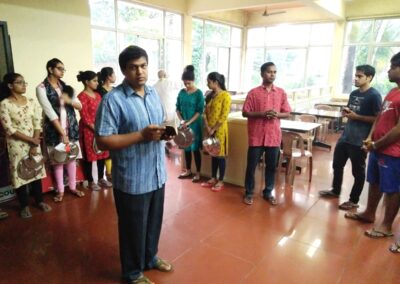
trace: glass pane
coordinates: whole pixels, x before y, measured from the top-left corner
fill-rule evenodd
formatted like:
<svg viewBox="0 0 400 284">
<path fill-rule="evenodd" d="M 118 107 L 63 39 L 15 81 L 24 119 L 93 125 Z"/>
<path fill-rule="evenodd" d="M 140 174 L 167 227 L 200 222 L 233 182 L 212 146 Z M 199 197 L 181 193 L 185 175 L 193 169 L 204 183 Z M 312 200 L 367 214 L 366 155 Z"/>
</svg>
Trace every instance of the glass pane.
<svg viewBox="0 0 400 284">
<path fill-rule="evenodd" d="M 228 79 L 229 71 L 229 48 L 218 48 L 218 57 L 217 61 L 218 61 L 217 65 L 217 70 L 213 70 L 225 76 L 225 79 Z"/>
<path fill-rule="evenodd" d="M 242 30 L 238 28 L 232 28 L 231 45 L 234 46 L 239 47 L 241 46 L 242 34 Z"/>
<path fill-rule="evenodd" d="M 229 77 L 228 84 L 227 88 L 232 91 L 238 91 L 239 89 L 241 62 L 241 49 L 239 48 L 231 48 L 230 62 L 229 71 Z"/>
<path fill-rule="evenodd" d="M 343 74 L 342 81 L 342 94 L 348 94 L 352 91 L 353 85 L 353 80 L 356 66 L 368 63 L 368 58 L 369 46 L 345 46 L 344 48 L 342 60 L 342 70 L 341 74 Z"/>
<path fill-rule="evenodd" d="M 382 42 L 389 42 L 400 41 L 400 19 L 392 19 L 390 20 L 377 20 L 375 23 L 375 42 L 379 43 Z"/>
<path fill-rule="evenodd" d="M 179 40 L 175 40 L 168 39 L 166 42 L 165 50 L 166 54 L 165 53 L 166 62 L 165 67 L 166 65 L 166 71 L 170 80 L 180 83 L 181 75 L 183 69 L 182 62 L 182 42 Z"/>
<path fill-rule="evenodd" d="M 197 42 L 202 42 L 203 40 L 203 22 L 202 20 L 194 19 L 192 21 L 192 41 Z"/>
<path fill-rule="evenodd" d="M 270 61 L 274 62 L 277 68 L 277 72 L 276 83 L 277 85 L 286 89 L 291 89 L 304 87 L 304 70 L 306 54 L 306 49 L 287 49 L 283 50 L 268 50 L 266 56 L 266 61 Z"/>
<path fill-rule="evenodd" d="M 138 43 L 138 36 L 136 35 L 120 33 L 118 35 L 118 40 L 119 52 L 120 52 L 128 46 L 131 45 L 137 45 Z"/>
<path fill-rule="evenodd" d="M 148 66 L 148 82 L 146 82 L 150 85 L 153 85 L 158 80 L 158 76 L 157 74 L 160 67 L 159 68 L 160 49 L 160 45 L 159 40 L 151 39 L 150 39 L 139 37 L 139 41 L 138 42 L 139 46 L 146 50 L 149 59 Z"/>
<path fill-rule="evenodd" d="M 205 52 L 205 68 L 206 74 L 207 74 L 211 72 L 217 71 L 217 65 L 218 49 L 215 47 L 206 47 Z"/>
<path fill-rule="evenodd" d="M 382 96 L 386 96 L 386 94 L 393 88 L 397 86 L 393 83 L 389 82 L 388 77 L 388 71 L 390 67 L 390 60 L 393 55 L 400 51 L 400 47 L 379 47 L 374 49 L 372 61 L 372 66 L 374 66 L 376 70 L 376 74 L 372 82 L 372 86 L 380 92 Z"/>
<path fill-rule="evenodd" d="M 264 46 L 265 42 L 265 28 L 256 28 L 252 29 L 249 29 L 248 31 L 247 42 L 247 46 L 249 47 L 260 46 Z"/>
<path fill-rule="evenodd" d="M 115 32 L 104 31 L 100 30 L 92 29 L 92 44 L 94 68 L 96 70 L 100 70 L 102 67 L 109 66 L 113 67 L 115 71 L 119 70 L 117 58 L 117 51 L 116 36 Z M 121 78 L 120 76 L 117 77 Z"/>
<path fill-rule="evenodd" d="M 202 77 L 203 73 L 203 55 L 204 51 L 203 48 L 203 43 L 200 41 L 192 41 L 192 64 L 195 68 L 195 81 L 196 85 L 200 87 L 200 85 L 204 84 L 205 78 Z"/>
<path fill-rule="evenodd" d="M 307 75 L 306 86 L 324 86 L 328 83 L 328 79 L 329 69 L 331 58 L 331 47 L 314 47 L 309 49 L 308 59 L 307 66 Z"/>
<path fill-rule="evenodd" d="M 334 24 L 332 23 L 325 23 L 323 24 L 314 24 L 311 26 L 311 30 L 310 45 L 328 45 L 332 44 L 333 40 L 334 28 Z"/>
<path fill-rule="evenodd" d="M 218 24 L 206 21 L 205 24 L 205 31 L 204 40 L 209 43 L 214 44 L 229 45 L 230 41 L 230 27 L 226 25 Z"/>
<path fill-rule="evenodd" d="M 168 36 L 176 38 L 181 38 L 182 36 L 182 16 L 177 14 L 166 12 L 165 21 L 165 28 L 166 36 Z"/>
<path fill-rule="evenodd" d="M 370 42 L 372 38 L 372 33 L 373 23 L 372 19 L 367 21 L 352 21 L 347 23 L 346 34 L 346 43 L 363 43 Z"/>
<path fill-rule="evenodd" d="M 118 1 L 118 28 L 137 32 L 142 34 L 145 33 L 151 33 L 161 35 L 163 35 L 163 11 L 147 7 L 121 1 Z"/>
<path fill-rule="evenodd" d="M 107 27 L 115 27 L 115 19 L 114 4 L 114 0 L 90 0 L 89 3 L 90 4 L 91 22 L 92 25 Z"/>
<path fill-rule="evenodd" d="M 269 27 L 266 30 L 266 46 L 303 46 L 307 45 L 309 41 L 310 31 L 310 25 L 279 25 L 281 26 Z"/>
<path fill-rule="evenodd" d="M 246 92 L 255 87 L 260 85 L 262 81 L 260 75 L 260 69 L 261 65 L 265 62 L 264 57 L 264 48 L 250 48 L 247 50 L 246 59 L 245 71 L 244 75 L 245 89 Z"/>
</svg>

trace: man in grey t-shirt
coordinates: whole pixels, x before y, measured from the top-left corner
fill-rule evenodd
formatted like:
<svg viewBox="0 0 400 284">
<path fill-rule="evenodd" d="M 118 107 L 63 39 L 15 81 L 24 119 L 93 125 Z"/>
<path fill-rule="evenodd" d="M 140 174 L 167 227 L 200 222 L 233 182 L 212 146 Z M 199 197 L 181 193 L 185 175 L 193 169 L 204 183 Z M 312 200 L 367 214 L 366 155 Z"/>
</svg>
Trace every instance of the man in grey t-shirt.
<svg viewBox="0 0 400 284">
<path fill-rule="evenodd" d="M 355 86 L 359 88 L 350 93 L 347 107 L 343 109 L 343 116 L 347 117 L 348 121 L 343 132 L 336 145 L 333 158 L 333 168 L 334 172 L 331 190 L 324 190 L 319 192 L 321 197 L 334 197 L 338 198 L 340 196 L 343 177 L 344 166 L 349 158 L 351 162 L 354 181 L 349 200 L 339 205 L 340 209 L 346 210 L 359 207 L 358 202 L 365 182 L 366 152 L 362 150 L 362 143 L 367 137 L 371 129 L 373 123 L 381 107 L 382 100 L 381 96 L 377 90 L 369 86 L 375 74 L 375 68 L 369 65 L 361 65 L 356 67 L 355 80 Z"/>
</svg>

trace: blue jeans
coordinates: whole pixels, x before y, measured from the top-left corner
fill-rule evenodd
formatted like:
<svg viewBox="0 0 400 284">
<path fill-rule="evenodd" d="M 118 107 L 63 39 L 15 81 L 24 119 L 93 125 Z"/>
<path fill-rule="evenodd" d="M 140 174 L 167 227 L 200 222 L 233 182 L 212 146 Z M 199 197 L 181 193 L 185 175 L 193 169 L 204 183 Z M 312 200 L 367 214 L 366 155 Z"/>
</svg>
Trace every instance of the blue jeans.
<svg viewBox="0 0 400 284">
<path fill-rule="evenodd" d="M 118 219 L 120 257 L 122 269 L 122 278 L 127 281 L 131 281 L 140 277 L 145 269 L 149 269 L 153 268 L 157 259 L 158 246 L 162 224 L 165 186 L 153 191 L 148 193 L 136 195 L 128 194 L 114 188 L 114 196 Z"/>
<path fill-rule="evenodd" d="M 265 151 L 265 188 L 263 191 L 263 196 L 267 197 L 271 196 L 272 190 L 274 189 L 276 169 L 280 147 L 270 147 L 258 146 L 256 147 L 249 147 L 247 155 L 247 164 L 245 182 L 246 196 L 252 196 L 254 192 L 255 180 L 255 171 L 261 157 Z"/>
</svg>

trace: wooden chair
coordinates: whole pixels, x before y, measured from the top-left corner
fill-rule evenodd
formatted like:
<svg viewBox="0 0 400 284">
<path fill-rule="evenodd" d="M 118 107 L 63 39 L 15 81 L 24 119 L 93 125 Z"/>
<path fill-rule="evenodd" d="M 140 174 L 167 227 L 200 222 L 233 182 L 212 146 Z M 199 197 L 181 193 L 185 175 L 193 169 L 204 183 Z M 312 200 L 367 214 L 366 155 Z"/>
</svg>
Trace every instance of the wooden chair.
<svg viewBox="0 0 400 284">
<path fill-rule="evenodd" d="M 312 152 L 304 148 L 304 142 L 303 138 L 299 133 L 287 131 L 289 132 L 283 131 L 282 134 L 282 154 L 280 158 L 279 169 L 280 170 L 282 166 L 281 161 L 285 159 L 287 162 L 286 166 L 285 181 L 291 185 L 293 185 L 296 168 L 296 160 L 301 159 L 299 158 L 305 157 L 308 159 L 309 177 L 309 182 L 311 182 L 312 176 Z"/>
<path fill-rule="evenodd" d="M 302 136 L 306 146 L 306 150 L 312 152 L 312 148 L 313 142 L 315 138 L 317 129 L 313 129 L 313 130 L 306 133 L 302 133 L 301 136 Z M 312 115 L 304 114 L 305 115 L 301 115 L 297 116 L 297 120 L 300 121 L 304 122 L 317 123 L 318 119 L 316 116 Z"/>
<path fill-rule="evenodd" d="M 321 127 L 320 128 L 317 132 L 317 139 L 320 141 L 325 142 L 328 134 L 329 132 L 329 125 L 332 125 L 333 128 L 333 120 L 331 119 L 323 118 L 319 118 L 317 123 L 321 123 Z M 334 111 L 334 108 L 328 105 L 318 104 L 317 104 L 313 107 L 318 110 L 330 111 Z"/>
</svg>

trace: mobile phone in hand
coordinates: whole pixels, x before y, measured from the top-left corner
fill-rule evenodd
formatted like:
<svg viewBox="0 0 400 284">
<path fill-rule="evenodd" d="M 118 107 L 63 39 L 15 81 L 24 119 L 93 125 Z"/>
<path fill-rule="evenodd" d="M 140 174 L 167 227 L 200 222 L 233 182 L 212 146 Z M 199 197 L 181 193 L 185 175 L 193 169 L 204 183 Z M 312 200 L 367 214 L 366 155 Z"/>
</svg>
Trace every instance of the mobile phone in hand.
<svg viewBox="0 0 400 284">
<path fill-rule="evenodd" d="M 162 136 L 161 138 L 162 140 L 166 140 L 171 139 L 169 138 L 177 135 L 175 128 L 172 126 L 166 125 L 165 127 L 165 131 Z"/>
</svg>

